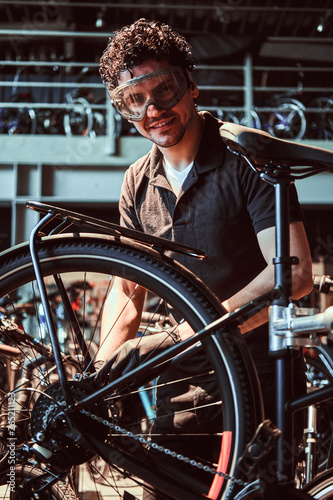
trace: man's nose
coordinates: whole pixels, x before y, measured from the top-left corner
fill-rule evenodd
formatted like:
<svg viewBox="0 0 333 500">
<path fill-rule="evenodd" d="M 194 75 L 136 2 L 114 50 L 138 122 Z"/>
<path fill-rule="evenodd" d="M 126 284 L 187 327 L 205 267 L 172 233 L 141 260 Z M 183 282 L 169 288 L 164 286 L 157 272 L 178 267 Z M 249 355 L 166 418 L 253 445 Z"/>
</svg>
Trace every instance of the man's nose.
<svg viewBox="0 0 333 500">
<path fill-rule="evenodd" d="M 149 117 L 153 117 L 160 113 L 160 112 L 162 108 L 158 107 L 154 102 L 150 102 L 147 104 L 146 115 Z"/>
</svg>

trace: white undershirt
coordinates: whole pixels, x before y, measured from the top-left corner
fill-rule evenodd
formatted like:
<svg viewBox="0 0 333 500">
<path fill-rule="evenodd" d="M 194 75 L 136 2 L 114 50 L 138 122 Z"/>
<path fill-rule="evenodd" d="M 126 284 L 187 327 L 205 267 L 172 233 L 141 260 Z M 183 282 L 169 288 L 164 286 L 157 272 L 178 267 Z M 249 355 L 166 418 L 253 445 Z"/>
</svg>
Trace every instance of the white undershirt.
<svg viewBox="0 0 333 500">
<path fill-rule="evenodd" d="M 184 170 L 180 171 L 177 170 L 168 164 L 165 158 L 164 159 L 164 165 L 166 177 L 173 190 L 177 197 L 178 197 L 181 188 L 187 176 L 193 165 L 192 161 Z"/>
</svg>

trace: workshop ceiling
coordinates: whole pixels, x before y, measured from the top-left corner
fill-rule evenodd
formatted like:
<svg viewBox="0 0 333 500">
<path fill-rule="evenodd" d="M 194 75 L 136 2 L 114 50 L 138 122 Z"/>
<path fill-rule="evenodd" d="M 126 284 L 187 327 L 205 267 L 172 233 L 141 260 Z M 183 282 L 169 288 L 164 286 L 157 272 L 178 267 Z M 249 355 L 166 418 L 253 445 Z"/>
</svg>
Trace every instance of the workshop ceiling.
<svg viewBox="0 0 333 500">
<path fill-rule="evenodd" d="M 15 30 L 44 31 L 46 37 L 48 32 L 59 30 L 69 34 L 87 32 L 101 38 L 103 34 L 111 34 L 117 29 L 132 22 L 141 17 L 152 19 L 159 19 L 185 35 L 203 40 L 207 36 L 234 40 L 236 44 L 243 40 L 259 40 L 261 45 L 266 43 L 263 52 L 263 56 L 274 57 L 274 49 L 270 44 L 280 41 L 301 43 L 301 46 L 297 45 L 297 57 L 302 57 L 302 46 L 305 59 L 309 49 L 309 43 L 317 43 L 317 47 L 322 47 L 322 60 L 326 57 L 324 52 L 330 50 L 333 39 L 333 0 L 305 0 L 301 2 L 297 0 L 215 0 L 211 1 L 199 0 L 178 0 L 152 1 L 142 0 L 122 1 L 60 0 L 22 0 L 0 1 L 0 37 L 2 32 L 8 37 L 15 37 Z M 317 53 L 312 57 L 318 58 Z"/>
<path fill-rule="evenodd" d="M 306 0 L 302 2 L 298 0 L 215 0 L 211 1 L 199 0 L 187 0 L 151 1 L 147 0 L 117 1 L 65 0 L 18 0 L 4 1 L 0 0 L 0 24 L 2 28 L 30 22 L 32 26 L 47 25 L 51 28 L 60 25 L 71 29 L 91 31 L 105 29 L 112 31 L 141 17 L 159 19 L 187 33 L 214 33 L 230 35 L 247 35 L 295 37 L 331 37 L 333 33 L 333 5 L 331 0 Z"/>
</svg>

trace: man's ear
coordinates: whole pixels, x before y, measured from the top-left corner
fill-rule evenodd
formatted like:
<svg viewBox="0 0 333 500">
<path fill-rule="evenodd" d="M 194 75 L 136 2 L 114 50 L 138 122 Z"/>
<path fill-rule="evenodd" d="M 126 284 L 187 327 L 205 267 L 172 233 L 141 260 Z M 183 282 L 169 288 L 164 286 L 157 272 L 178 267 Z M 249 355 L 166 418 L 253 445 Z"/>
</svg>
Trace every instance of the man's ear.
<svg viewBox="0 0 333 500">
<path fill-rule="evenodd" d="M 196 84 L 192 81 L 190 83 L 190 89 L 191 95 L 193 99 L 197 98 L 199 94 L 199 90 Z"/>
</svg>

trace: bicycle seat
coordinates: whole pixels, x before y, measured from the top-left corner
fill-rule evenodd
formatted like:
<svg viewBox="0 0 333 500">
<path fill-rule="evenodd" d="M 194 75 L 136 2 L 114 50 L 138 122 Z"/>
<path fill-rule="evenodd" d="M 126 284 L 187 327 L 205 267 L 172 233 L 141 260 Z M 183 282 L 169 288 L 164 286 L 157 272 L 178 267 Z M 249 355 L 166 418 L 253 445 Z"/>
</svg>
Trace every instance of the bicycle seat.
<svg viewBox="0 0 333 500">
<path fill-rule="evenodd" d="M 292 167 L 313 167 L 321 171 L 326 170 L 333 171 L 333 152 L 325 149 L 292 142 L 276 138 L 263 131 L 231 123 L 224 123 L 220 128 L 220 135 L 229 148 L 233 152 L 246 158 L 255 168 L 260 170 L 262 167 L 274 169 L 287 169 L 292 172 Z"/>
</svg>

